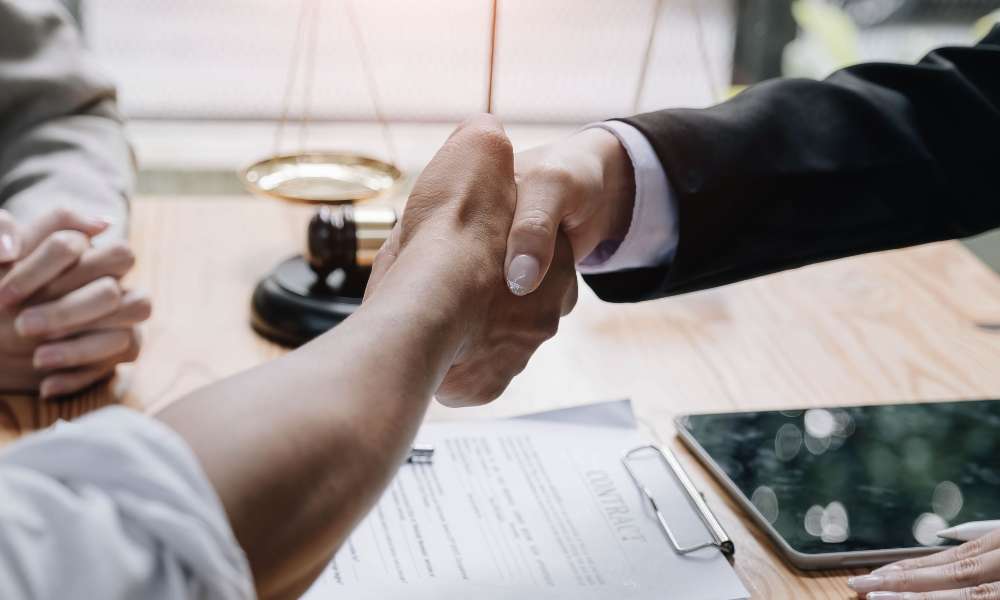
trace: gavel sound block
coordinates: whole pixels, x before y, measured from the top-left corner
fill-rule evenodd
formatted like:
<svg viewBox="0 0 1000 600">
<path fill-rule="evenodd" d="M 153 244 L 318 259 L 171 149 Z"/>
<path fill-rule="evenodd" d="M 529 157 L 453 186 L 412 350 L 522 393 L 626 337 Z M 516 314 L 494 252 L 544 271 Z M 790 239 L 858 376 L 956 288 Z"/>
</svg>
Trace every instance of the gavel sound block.
<svg viewBox="0 0 1000 600">
<path fill-rule="evenodd" d="M 279 264 L 272 272 L 259 282 L 252 296 L 251 324 L 256 331 L 265 337 L 286 346 L 298 346 L 328 330 L 352 314 L 360 304 L 371 272 L 371 265 L 378 250 L 387 238 L 396 221 L 395 211 L 389 207 L 361 206 L 321 207 L 309 222 L 306 254 L 292 257 Z"/>
</svg>

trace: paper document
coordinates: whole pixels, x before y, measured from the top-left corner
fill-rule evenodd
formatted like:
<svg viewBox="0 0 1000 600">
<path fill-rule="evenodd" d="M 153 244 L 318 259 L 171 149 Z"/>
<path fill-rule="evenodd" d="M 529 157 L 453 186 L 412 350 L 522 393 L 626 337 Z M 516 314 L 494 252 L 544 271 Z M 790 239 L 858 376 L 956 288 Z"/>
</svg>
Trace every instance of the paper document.
<svg viewBox="0 0 1000 600">
<path fill-rule="evenodd" d="M 436 447 L 432 464 L 404 464 L 380 501 L 354 532 L 304 598 L 309 600 L 350 598 L 359 600 L 502 599 L 726 600 L 746 598 L 748 594 L 722 553 L 713 548 L 678 557 L 620 461 L 624 451 L 641 444 L 627 400 L 506 420 L 425 424 L 416 439 Z M 650 462 L 648 471 L 640 465 L 640 472 L 682 544 L 704 541 L 710 537 L 664 466 Z"/>
</svg>

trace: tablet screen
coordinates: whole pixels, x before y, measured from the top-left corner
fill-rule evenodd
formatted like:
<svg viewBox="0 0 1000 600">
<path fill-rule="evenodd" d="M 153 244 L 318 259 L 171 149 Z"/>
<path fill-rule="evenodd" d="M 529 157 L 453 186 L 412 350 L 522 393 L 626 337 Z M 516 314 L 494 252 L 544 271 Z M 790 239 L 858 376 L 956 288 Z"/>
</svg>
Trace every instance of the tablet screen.
<svg viewBox="0 0 1000 600">
<path fill-rule="evenodd" d="M 1000 518 L 1000 400 L 685 416 L 680 423 L 790 545 L 798 551 L 812 554 L 941 545 L 948 543 L 935 535 L 942 529 L 964 522 Z"/>
</svg>

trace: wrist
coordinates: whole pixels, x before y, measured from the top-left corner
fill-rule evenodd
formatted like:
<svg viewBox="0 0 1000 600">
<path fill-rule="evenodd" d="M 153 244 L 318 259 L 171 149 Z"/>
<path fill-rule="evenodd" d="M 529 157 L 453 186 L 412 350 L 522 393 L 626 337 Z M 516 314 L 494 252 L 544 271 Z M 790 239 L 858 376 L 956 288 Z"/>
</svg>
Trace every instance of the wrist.
<svg viewBox="0 0 1000 600">
<path fill-rule="evenodd" d="M 619 240 L 624 238 L 631 225 L 635 194 L 635 177 L 631 160 L 627 152 L 615 135 L 608 130 L 593 126 L 577 134 L 581 138 L 580 149 L 597 159 L 600 171 L 598 180 L 600 184 L 594 191 L 596 197 L 591 200 L 597 208 L 600 215 L 602 240 Z"/>
<path fill-rule="evenodd" d="M 461 238 L 449 236 L 421 236 L 408 241 L 405 250 L 399 255 L 373 295 L 362 305 L 366 313 L 376 313 L 400 326 L 419 332 L 417 345 L 426 345 L 425 350 L 440 351 L 449 356 L 453 355 L 470 334 L 469 329 L 477 320 L 475 298 L 481 294 L 485 270 L 474 255 L 473 243 L 466 242 L 467 247 L 463 249 Z"/>
</svg>

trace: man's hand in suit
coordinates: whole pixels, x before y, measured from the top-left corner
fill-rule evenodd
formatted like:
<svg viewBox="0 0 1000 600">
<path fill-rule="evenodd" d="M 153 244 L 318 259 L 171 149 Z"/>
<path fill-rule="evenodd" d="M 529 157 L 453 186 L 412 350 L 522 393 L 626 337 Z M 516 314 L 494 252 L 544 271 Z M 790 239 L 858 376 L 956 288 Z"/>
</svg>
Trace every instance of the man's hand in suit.
<svg viewBox="0 0 1000 600">
<path fill-rule="evenodd" d="M 485 114 L 471 119 L 457 129 L 422 173 L 411 194 L 402 217 L 376 259 L 366 294 L 366 302 L 374 300 L 407 303 L 415 290 L 432 289 L 437 299 L 424 309 L 428 316 L 446 310 L 448 321 L 460 327 L 463 340 L 435 397 L 448 406 L 485 404 L 499 396 L 514 375 L 520 372 L 539 345 L 555 333 L 561 316 L 571 311 L 577 296 L 575 269 L 569 244 L 563 235 L 548 241 L 549 274 L 532 297 L 522 298 L 510 294 L 504 283 L 504 258 L 515 205 L 514 159 L 511 146 L 498 120 Z M 390 283 L 400 292 L 387 294 Z"/>
<path fill-rule="evenodd" d="M 634 200 L 634 180 L 631 161 L 614 134 L 600 128 L 588 128 L 560 141 L 519 153 L 515 157 L 517 204 L 507 246 L 505 269 L 508 286 L 515 295 L 522 296 L 534 292 L 545 277 L 552 263 L 559 231 L 568 237 L 576 263 L 589 255 L 604 240 L 621 240 L 629 230 Z"/>
</svg>

